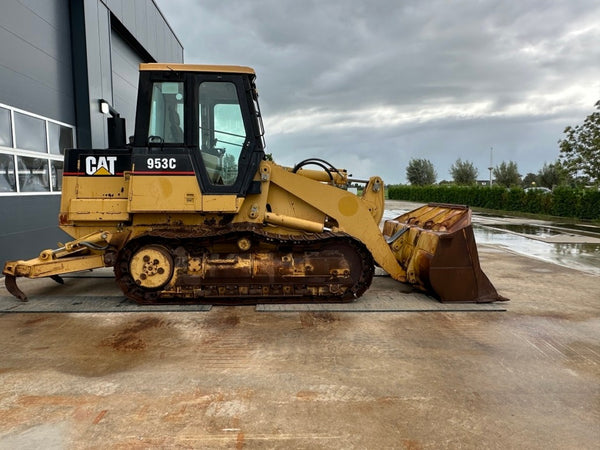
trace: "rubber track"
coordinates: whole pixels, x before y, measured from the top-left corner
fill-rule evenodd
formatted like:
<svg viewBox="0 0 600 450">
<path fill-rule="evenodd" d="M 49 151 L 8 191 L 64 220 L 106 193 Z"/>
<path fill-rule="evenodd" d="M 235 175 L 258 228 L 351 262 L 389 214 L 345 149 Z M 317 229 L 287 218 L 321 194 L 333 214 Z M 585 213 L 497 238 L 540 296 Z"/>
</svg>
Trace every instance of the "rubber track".
<svg viewBox="0 0 600 450">
<path fill-rule="evenodd" d="M 116 280 L 126 296 L 140 304 L 230 304 L 285 303 L 315 303 L 350 302 L 361 296 L 370 286 L 374 271 L 373 257 L 362 242 L 345 233 L 337 233 L 329 232 L 295 235 L 269 233 L 262 228 L 251 224 L 233 224 L 219 230 L 209 230 L 205 228 L 157 229 L 143 234 L 130 241 L 117 255 L 117 262 L 114 267 Z M 249 235 L 265 243 L 284 246 L 292 246 L 295 251 L 300 247 L 311 248 L 314 252 L 314 246 L 324 246 L 335 241 L 351 246 L 355 250 L 362 265 L 360 275 L 354 285 L 342 295 L 328 295 L 292 297 L 284 296 L 276 297 L 251 295 L 229 296 L 225 298 L 214 297 L 182 298 L 162 298 L 159 291 L 151 291 L 138 287 L 129 273 L 129 260 L 136 250 L 146 244 L 163 243 L 170 247 L 192 241 L 194 246 L 204 246 Z"/>
</svg>

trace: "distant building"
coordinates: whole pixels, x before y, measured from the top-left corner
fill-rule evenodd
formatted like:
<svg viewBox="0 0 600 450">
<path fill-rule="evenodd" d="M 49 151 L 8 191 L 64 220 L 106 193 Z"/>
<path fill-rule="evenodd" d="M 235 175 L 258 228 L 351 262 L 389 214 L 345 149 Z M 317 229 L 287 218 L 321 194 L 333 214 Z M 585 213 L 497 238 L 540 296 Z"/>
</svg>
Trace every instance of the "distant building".
<svg viewBox="0 0 600 450">
<path fill-rule="evenodd" d="M 106 117 L 100 113 L 98 99 L 105 99 L 126 118 L 128 135 L 133 134 L 139 62 L 183 62 L 183 47 L 153 0 L 45 0 L 33 1 L 3 0 L 0 18 L 0 208 L 2 212 L 0 223 L 0 264 L 9 259 L 34 257 L 41 251 L 69 238 L 57 227 L 64 149 L 70 147 L 103 148 L 107 146 Z"/>
</svg>

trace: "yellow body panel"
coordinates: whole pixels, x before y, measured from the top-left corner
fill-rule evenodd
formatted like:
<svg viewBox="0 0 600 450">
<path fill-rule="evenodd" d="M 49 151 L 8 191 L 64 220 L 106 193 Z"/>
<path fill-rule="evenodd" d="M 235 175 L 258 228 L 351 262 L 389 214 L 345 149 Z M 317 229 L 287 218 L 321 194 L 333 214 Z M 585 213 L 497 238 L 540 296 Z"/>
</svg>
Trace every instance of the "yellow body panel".
<svg viewBox="0 0 600 450">
<path fill-rule="evenodd" d="M 202 211 L 202 195 L 199 189 L 197 180 L 195 176 L 167 176 L 163 175 L 149 176 L 136 176 L 132 174 L 129 185 L 129 211 L 133 213 L 140 212 L 183 211 Z"/>
<path fill-rule="evenodd" d="M 128 176 L 81 176 L 77 177 L 63 177 L 63 196 L 65 192 L 64 182 L 69 181 L 66 187 L 70 188 L 69 184 L 75 182 L 75 188 L 73 192 L 77 198 L 85 199 L 90 198 L 127 198 L 128 194 Z M 66 195 L 72 195 L 71 190 Z"/>
<path fill-rule="evenodd" d="M 202 199 L 202 211 L 207 212 L 230 213 L 235 213 L 239 211 L 239 207 L 243 199 L 238 199 L 237 195 L 234 194 L 230 195 L 204 195 Z"/>
<path fill-rule="evenodd" d="M 313 222 L 319 222 L 324 225 L 325 219 L 325 214 L 321 211 L 317 209 L 312 205 L 306 202 L 303 198 L 295 196 L 291 196 L 290 193 L 275 183 L 270 183 L 267 202 L 271 207 L 273 211 L 281 215 L 301 218 Z M 264 219 L 264 210 L 262 216 Z"/>
<path fill-rule="evenodd" d="M 72 221 L 124 221 L 129 220 L 130 215 L 127 211 L 128 199 L 71 199 L 70 206 L 67 215 L 67 220 Z"/>
<path fill-rule="evenodd" d="M 159 212 L 209 212 L 236 213 L 239 209 L 241 202 L 235 194 L 223 195 L 203 195 L 200 191 L 197 180 L 195 176 L 169 176 L 165 175 L 147 176 L 136 176 L 132 174 L 129 184 L 129 212 L 135 213 L 148 212 L 154 213 Z"/>
</svg>

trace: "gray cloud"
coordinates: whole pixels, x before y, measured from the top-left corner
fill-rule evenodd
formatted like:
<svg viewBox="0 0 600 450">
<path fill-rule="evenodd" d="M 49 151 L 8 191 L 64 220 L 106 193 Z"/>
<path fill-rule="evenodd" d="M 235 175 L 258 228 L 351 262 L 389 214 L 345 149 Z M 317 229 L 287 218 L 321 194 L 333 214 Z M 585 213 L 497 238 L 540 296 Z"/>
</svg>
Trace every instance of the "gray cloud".
<svg viewBox="0 0 600 450">
<path fill-rule="evenodd" d="M 185 62 L 248 65 L 256 68 L 269 149 L 279 163 L 290 165 L 306 157 L 321 156 L 363 178 L 378 173 L 389 183 L 404 182 L 406 164 L 411 157 L 428 158 L 434 163 L 440 179 L 449 179 L 448 168 L 458 157 L 472 161 L 486 179 L 490 147 L 494 147 L 494 164 L 514 159 L 522 174 L 535 171 L 558 157 L 558 141 L 565 126 L 582 122 L 600 96 L 600 26 L 600 4 L 596 1 L 524 1 L 516 2 L 478 1 L 314 0 L 229 0 L 156 0 L 185 47 Z"/>
</svg>

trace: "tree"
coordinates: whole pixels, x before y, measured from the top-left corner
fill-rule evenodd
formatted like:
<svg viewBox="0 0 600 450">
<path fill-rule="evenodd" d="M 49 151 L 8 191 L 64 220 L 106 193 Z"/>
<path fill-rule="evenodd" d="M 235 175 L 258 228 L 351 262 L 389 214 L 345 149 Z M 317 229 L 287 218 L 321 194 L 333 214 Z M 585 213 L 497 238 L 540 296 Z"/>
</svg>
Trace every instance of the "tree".
<svg viewBox="0 0 600 450">
<path fill-rule="evenodd" d="M 526 188 L 534 186 L 539 184 L 539 179 L 538 175 L 531 173 L 527 173 L 524 178 L 523 177 L 522 184 L 523 188 Z"/>
<path fill-rule="evenodd" d="M 471 185 L 475 184 L 478 176 L 478 171 L 471 162 L 467 161 L 462 161 L 459 157 L 451 167 L 449 172 L 452 176 L 455 183 L 461 185 Z"/>
<path fill-rule="evenodd" d="M 556 161 L 555 163 L 545 164 L 538 172 L 537 178 L 537 182 L 539 186 L 546 187 L 551 189 L 557 186 L 561 185 L 566 184 L 569 177 L 567 172 L 561 165 L 560 161 Z"/>
<path fill-rule="evenodd" d="M 518 171 L 517 164 L 512 161 L 507 162 L 509 163 L 503 162 L 497 166 L 493 170 L 493 174 L 495 178 L 497 184 L 508 188 L 513 186 L 517 186 L 521 184 L 521 177 Z"/>
<path fill-rule="evenodd" d="M 561 162 L 573 178 L 580 178 L 583 183 L 600 183 L 600 100 L 595 103 L 596 111 L 589 115 L 582 124 L 574 127 L 568 126 L 564 129 L 565 138 L 559 141 L 560 154 Z"/>
<path fill-rule="evenodd" d="M 437 176 L 433 164 L 429 160 L 423 159 L 411 159 L 406 169 L 406 176 L 411 185 L 429 185 L 435 183 Z"/>
</svg>

